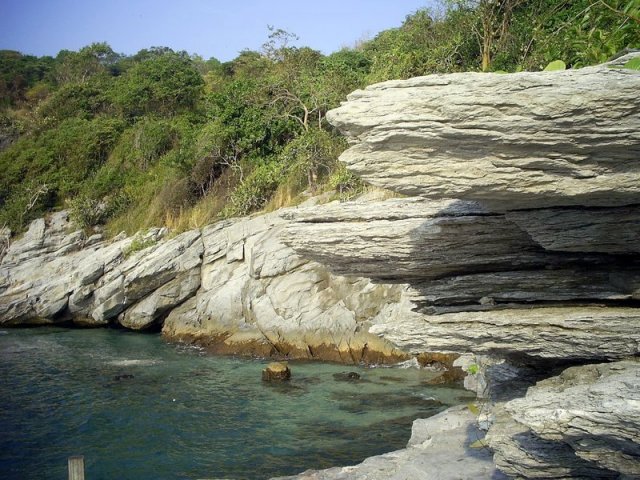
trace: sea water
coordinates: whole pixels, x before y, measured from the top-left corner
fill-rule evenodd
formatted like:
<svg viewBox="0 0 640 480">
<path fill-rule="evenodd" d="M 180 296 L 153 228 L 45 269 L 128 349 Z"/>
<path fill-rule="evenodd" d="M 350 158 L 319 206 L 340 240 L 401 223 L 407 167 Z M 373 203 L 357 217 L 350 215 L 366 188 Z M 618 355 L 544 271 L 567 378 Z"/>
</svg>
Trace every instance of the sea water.
<svg viewBox="0 0 640 480">
<path fill-rule="evenodd" d="M 105 329 L 91 330 L 48 328 L 0 330 L 0 479 L 66 479 L 67 457 L 83 454 L 87 480 L 113 479 L 262 479 L 333 466 L 355 464 L 370 456 L 405 447 L 413 419 L 431 416 L 446 408 L 469 400 L 469 394 L 457 386 L 432 386 L 427 383 L 435 373 L 415 368 L 370 368 L 311 362 L 291 362 L 292 380 L 279 385 L 261 382 L 261 371 L 268 361 L 210 356 L 196 348 L 165 343 L 159 335 Z M 360 380 L 349 379 L 345 372 L 358 372 Z"/>
</svg>

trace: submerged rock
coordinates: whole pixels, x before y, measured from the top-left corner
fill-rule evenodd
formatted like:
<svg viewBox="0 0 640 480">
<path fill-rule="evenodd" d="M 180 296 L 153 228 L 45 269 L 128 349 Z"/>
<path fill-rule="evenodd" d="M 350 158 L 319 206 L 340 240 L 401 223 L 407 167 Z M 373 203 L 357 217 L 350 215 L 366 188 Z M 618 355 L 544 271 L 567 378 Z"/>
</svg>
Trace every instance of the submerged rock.
<svg viewBox="0 0 640 480">
<path fill-rule="evenodd" d="M 342 373 L 337 373 L 333 374 L 333 378 L 335 381 L 344 382 L 352 382 L 356 383 L 360 381 L 361 379 L 361 375 L 356 372 L 340 372 Z"/>
<path fill-rule="evenodd" d="M 262 370 L 262 380 L 267 382 L 280 381 L 285 381 L 290 380 L 291 376 L 291 371 L 286 363 L 278 362 L 274 362 L 269 364 L 268 364 L 266 368 Z"/>
</svg>

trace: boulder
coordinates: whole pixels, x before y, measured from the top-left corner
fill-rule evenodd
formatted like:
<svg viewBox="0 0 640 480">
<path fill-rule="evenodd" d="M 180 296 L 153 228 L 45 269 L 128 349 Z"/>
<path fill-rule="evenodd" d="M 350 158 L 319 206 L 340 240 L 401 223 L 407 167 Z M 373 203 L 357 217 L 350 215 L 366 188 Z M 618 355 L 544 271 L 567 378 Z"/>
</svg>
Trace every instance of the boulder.
<svg viewBox="0 0 640 480">
<path fill-rule="evenodd" d="M 530 389 L 525 397 L 508 402 L 505 407 L 514 420 L 527 427 L 542 439 L 569 445 L 577 456 L 602 468 L 633 477 L 640 477 L 640 362 L 637 358 L 619 362 L 571 367 L 558 376 L 540 382 Z"/>
<path fill-rule="evenodd" d="M 496 420 L 489 430 L 487 440 L 496 453 L 495 458 L 497 466 L 506 474 L 526 478 L 573 478 L 577 477 L 600 478 L 637 478 L 640 474 L 640 361 L 633 359 L 613 363 L 584 365 L 568 368 L 559 375 L 539 382 L 528 390 L 524 397 L 514 399 L 493 409 Z"/>
<path fill-rule="evenodd" d="M 290 380 L 291 376 L 291 371 L 287 364 L 282 362 L 273 362 L 268 364 L 266 368 L 262 370 L 262 380 L 268 382 L 277 382 L 286 381 Z"/>
<path fill-rule="evenodd" d="M 486 441 L 494 453 L 493 458 L 497 468 L 511 478 L 528 479 L 616 479 L 620 476 L 615 472 L 601 468 L 597 465 L 584 460 L 576 455 L 574 450 L 567 444 L 550 441 L 540 437 L 525 426 L 514 420 L 504 409 L 504 405 L 497 405 L 490 410 L 494 421 L 486 437 Z"/>
</svg>

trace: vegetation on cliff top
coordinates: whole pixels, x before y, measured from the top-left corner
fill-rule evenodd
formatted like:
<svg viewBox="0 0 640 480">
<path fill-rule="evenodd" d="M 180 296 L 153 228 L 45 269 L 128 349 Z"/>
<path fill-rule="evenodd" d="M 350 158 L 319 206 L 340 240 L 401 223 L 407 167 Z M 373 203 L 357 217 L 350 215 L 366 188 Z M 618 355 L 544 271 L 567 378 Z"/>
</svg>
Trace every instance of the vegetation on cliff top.
<svg viewBox="0 0 640 480">
<path fill-rule="evenodd" d="M 293 47 L 294 34 L 272 28 L 261 52 L 245 51 L 226 64 L 162 47 L 147 48 L 132 56 L 119 55 L 104 43 L 95 43 L 76 52 L 62 50 L 55 58 L 27 56 L 13 51 L 0 51 L 0 224 L 20 232 L 30 220 L 52 209 L 68 207 L 83 226 L 106 224 L 113 234 L 123 229 L 130 233 L 156 224 L 184 230 L 225 218 L 294 202 L 303 190 L 333 189 L 348 194 L 361 188 L 360 182 L 338 165 L 337 156 L 347 145 L 325 120 L 325 115 L 351 91 L 377 81 L 446 72 L 540 70 L 553 60 L 563 60 L 570 69 L 604 61 L 625 47 L 640 48 L 640 0 L 446 0 L 440 13 L 421 10 L 409 15 L 400 28 L 383 31 L 374 38 L 326 56 L 308 47 Z"/>
</svg>

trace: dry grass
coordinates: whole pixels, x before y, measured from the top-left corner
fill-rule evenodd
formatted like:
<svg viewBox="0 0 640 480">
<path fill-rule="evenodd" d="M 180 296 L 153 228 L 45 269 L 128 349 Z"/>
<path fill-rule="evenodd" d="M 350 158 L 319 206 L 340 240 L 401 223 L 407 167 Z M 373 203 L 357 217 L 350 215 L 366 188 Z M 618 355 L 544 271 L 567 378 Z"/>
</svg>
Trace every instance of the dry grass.
<svg viewBox="0 0 640 480">
<path fill-rule="evenodd" d="M 271 212 L 282 208 L 296 205 L 305 200 L 307 196 L 303 194 L 304 188 L 293 182 L 287 181 L 280 185 L 269 201 L 261 211 L 267 212 Z"/>
</svg>

